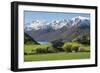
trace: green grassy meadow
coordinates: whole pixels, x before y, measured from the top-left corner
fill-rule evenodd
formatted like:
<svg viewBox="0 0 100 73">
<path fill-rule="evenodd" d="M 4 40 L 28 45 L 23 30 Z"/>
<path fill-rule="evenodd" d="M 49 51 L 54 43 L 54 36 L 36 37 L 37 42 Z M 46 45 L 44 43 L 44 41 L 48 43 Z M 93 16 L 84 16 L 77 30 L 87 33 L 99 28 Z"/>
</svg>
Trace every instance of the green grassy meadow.
<svg viewBox="0 0 100 73">
<path fill-rule="evenodd" d="M 69 60 L 82 59 L 86 59 L 90 58 L 90 52 L 76 52 L 74 53 L 70 52 L 72 53 L 63 52 L 59 52 L 57 53 L 53 53 L 39 54 L 34 54 L 24 55 L 24 60 L 25 62 L 36 61 L 42 61 L 55 60 Z M 44 44 L 40 45 L 34 44 L 36 45 L 30 44 L 29 45 L 25 45 L 24 48 L 24 52 L 31 53 L 35 53 L 37 48 L 44 48 L 44 49 L 51 46 L 51 44 Z M 89 48 L 89 46 L 88 46 L 84 46 L 82 47 Z"/>
<path fill-rule="evenodd" d="M 42 61 L 55 60 L 67 60 L 80 59 L 86 59 L 90 58 L 90 53 L 88 52 L 84 52 L 80 53 L 82 52 L 75 53 L 71 53 L 62 52 L 58 53 L 54 53 L 50 54 L 52 53 L 48 54 L 44 54 L 32 55 L 25 55 L 24 60 L 25 61 L 29 62 L 28 61 L 30 62 L 31 61 Z"/>
</svg>

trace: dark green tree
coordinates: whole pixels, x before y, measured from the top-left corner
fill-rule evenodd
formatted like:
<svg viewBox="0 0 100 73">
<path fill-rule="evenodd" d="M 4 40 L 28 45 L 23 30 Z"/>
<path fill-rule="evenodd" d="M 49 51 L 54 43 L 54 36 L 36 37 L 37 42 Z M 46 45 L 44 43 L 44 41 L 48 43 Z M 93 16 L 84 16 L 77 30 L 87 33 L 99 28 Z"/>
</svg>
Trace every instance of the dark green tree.
<svg viewBox="0 0 100 73">
<path fill-rule="evenodd" d="M 82 36 L 82 37 L 77 39 L 78 42 L 83 44 L 90 45 L 90 38 L 87 36 Z"/>
<path fill-rule="evenodd" d="M 59 39 L 55 40 L 51 42 L 52 44 L 52 46 L 55 50 L 60 51 L 64 51 L 62 47 L 64 44 L 63 40 L 62 39 Z"/>
</svg>

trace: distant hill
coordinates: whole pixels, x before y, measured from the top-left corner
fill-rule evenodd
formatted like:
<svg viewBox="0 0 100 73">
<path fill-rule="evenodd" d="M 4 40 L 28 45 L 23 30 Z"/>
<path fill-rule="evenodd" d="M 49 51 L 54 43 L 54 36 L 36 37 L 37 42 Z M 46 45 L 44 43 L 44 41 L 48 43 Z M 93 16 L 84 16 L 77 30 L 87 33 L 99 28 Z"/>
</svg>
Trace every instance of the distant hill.
<svg viewBox="0 0 100 73">
<path fill-rule="evenodd" d="M 26 33 L 24 31 L 24 44 L 39 44 L 37 42 Z"/>
</svg>

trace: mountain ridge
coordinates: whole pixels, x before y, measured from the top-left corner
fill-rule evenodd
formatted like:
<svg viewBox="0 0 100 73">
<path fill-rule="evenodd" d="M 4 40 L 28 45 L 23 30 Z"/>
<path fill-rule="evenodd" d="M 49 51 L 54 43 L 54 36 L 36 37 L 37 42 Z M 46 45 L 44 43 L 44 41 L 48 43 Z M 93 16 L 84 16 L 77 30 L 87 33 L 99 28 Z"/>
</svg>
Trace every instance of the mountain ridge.
<svg viewBox="0 0 100 73">
<path fill-rule="evenodd" d="M 80 16 L 76 16 L 78 17 L 75 17 L 71 19 L 58 20 L 54 20 L 48 23 L 46 22 L 37 20 L 32 22 L 33 23 L 28 24 L 28 26 L 25 26 L 25 30 L 28 31 L 34 30 L 35 32 L 35 30 L 44 29 L 50 29 L 50 28 L 55 30 L 60 29 L 65 26 L 68 27 L 74 26 L 75 25 L 79 23 L 80 22 L 82 22 L 87 23 L 85 22 L 89 23 L 89 21 L 90 23 L 89 18 L 84 17 Z"/>
<path fill-rule="evenodd" d="M 62 39 L 66 41 L 70 41 L 76 38 L 83 36 L 83 35 L 90 36 L 90 20 L 88 18 L 80 16 L 78 16 L 73 18 L 71 19 L 73 20 L 69 20 L 65 19 L 67 20 L 57 21 L 52 21 L 51 23 L 43 24 L 46 22 L 38 22 L 40 21 L 34 22 L 37 24 L 31 24 L 33 25 L 31 30 L 31 27 L 27 32 L 27 29 L 25 29 L 25 32 L 28 34 L 37 41 L 43 41 L 50 42 L 57 39 Z M 36 27 L 36 31 L 35 29 Z"/>
</svg>

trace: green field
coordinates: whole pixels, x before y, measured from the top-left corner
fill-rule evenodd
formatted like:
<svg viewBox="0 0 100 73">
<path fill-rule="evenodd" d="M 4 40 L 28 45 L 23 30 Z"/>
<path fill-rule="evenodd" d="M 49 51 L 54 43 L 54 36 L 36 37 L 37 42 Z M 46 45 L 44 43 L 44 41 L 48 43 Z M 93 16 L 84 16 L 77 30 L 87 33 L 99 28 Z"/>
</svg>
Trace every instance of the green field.
<svg viewBox="0 0 100 73">
<path fill-rule="evenodd" d="M 40 45 L 36 44 L 32 45 L 34 44 L 27 44 L 29 45 L 25 45 L 24 48 L 24 52 L 29 54 L 26 54 L 28 55 L 24 55 L 24 60 L 25 62 L 34 61 L 42 61 L 55 60 L 69 60 L 82 59 L 86 59 L 90 58 L 90 52 L 73 52 L 75 53 L 69 52 L 70 53 L 66 52 L 63 52 L 51 53 L 37 54 L 35 53 L 37 48 L 42 48 L 46 49 L 46 48 L 51 46 L 51 44 L 44 44 Z M 83 46 L 84 48 L 89 49 L 91 48 L 88 46 Z M 34 53 L 32 54 L 29 53 Z"/>
<path fill-rule="evenodd" d="M 60 53 L 56 53 L 44 54 L 40 54 L 36 55 L 38 54 L 34 55 L 25 55 L 24 60 L 24 61 L 28 61 L 26 62 L 31 61 L 41 61 L 54 60 L 65 60 L 78 59 L 86 59 L 90 58 L 90 52 L 85 52 L 71 53 L 62 52 Z"/>
</svg>

